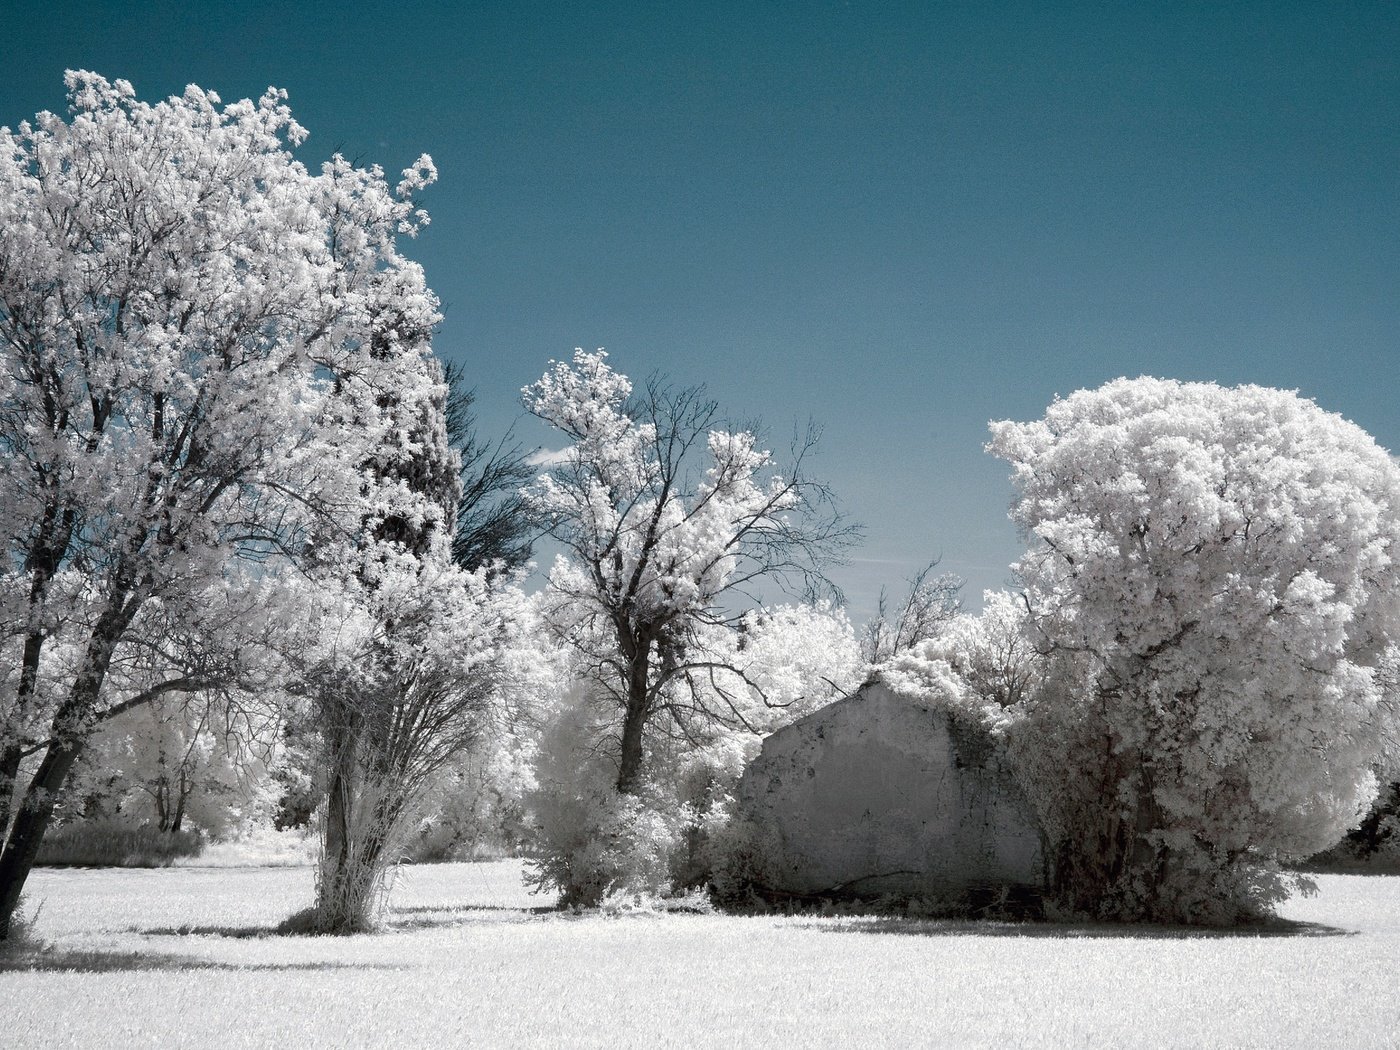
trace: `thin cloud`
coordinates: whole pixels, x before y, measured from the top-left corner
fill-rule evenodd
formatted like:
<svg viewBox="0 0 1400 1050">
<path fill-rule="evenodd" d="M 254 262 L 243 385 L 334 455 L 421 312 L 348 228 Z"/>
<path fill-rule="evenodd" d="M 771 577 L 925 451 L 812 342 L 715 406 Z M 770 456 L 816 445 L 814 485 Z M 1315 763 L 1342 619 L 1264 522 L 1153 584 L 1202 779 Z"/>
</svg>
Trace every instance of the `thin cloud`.
<svg viewBox="0 0 1400 1050">
<path fill-rule="evenodd" d="M 566 448 L 558 450 L 552 450 L 541 447 L 526 457 L 525 464 L 534 467 L 549 467 L 564 463 L 568 458 L 570 449 Z"/>
</svg>

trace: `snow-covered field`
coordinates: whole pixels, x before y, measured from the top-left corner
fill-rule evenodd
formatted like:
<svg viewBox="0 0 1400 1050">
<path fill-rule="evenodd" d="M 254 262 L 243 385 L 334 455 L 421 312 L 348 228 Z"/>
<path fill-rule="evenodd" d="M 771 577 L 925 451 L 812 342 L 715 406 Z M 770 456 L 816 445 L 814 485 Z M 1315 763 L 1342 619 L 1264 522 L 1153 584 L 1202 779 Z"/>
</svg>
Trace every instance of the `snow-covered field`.
<svg viewBox="0 0 1400 1050">
<path fill-rule="evenodd" d="M 39 970 L 0 972 L 0 1029 L 6 1047 L 271 1046 L 295 1048 L 371 1045 L 840 1046 L 972 1045 L 1353 1046 L 1400 1046 L 1400 999 L 1394 991 L 1400 954 L 1400 877 L 1321 876 L 1319 897 L 1291 902 L 1284 913 L 1299 926 L 1271 935 L 891 922 L 856 919 L 635 914 L 577 917 L 536 911 L 544 902 L 523 890 L 517 862 L 403 868 L 394 891 L 391 932 L 343 939 L 270 936 L 267 928 L 309 902 L 313 875 L 308 867 L 37 871 L 30 882 L 29 906 L 43 902 L 37 928 L 54 945 Z"/>
</svg>

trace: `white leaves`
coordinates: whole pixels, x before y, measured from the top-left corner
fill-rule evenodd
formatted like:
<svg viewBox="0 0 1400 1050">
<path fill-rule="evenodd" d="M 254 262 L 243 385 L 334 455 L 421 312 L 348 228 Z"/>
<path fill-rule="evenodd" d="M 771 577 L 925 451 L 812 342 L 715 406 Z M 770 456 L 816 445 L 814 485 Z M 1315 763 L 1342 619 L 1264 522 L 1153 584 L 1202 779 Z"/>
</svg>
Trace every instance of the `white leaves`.
<svg viewBox="0 0 1400 1050">
<path fill-rule="evenodd" d="M 570 460 L 589 473 L 606 492 L 602 498 L 628 499 L 639 493 L 655 475 L 654 453 L 646 447 L 655 440 L 655 426 L 636 422 L 626 413 L 626 402 L 632 391 L 631 380 L 608 367 L 603 349 L 591 354 L 578 348 L 571 364 L 556 361 L 541 379 L 522 391 L 525 407 L 575 441 Z M 556 507 L 568 513 L 578 504 L 553 492 L 538 501 L 547 513 Z"/>
<path fill-rule="evenodd" d="M 1012 463 L 1017 494 L 1011 515 L 1033 542 L 1017 568 L 1029 614 L 1024 638 L 1071 676 L 1036 714 L 1036 747 L 1055 755 L 1038 767 L 1045 798 L 1089 787 L 1118 762 L 1126 804 L 1159 814 L 1153 842 L 1169 846 L 1168 828 L 1194 849 L 1300 856 L 1327 846 L 1343 831 L 1373 787 L 1370 770 L 1400 723 L 1378 687 L 1377 660 L 1400 635 L 1394 551 L 1400 547 L 1400 473 L 1391 457 L 1358 427 L 1291 393 L 1257 387 L 1123 379 L 1055 401 L 1041 422 L 992 424 L 991 451 Z M 1093 760 L 1095 734 L 1113 741 L 1112 751 Z M 1063 767 L 1087 761 L 1084 779 L 1064 778 Z"/>
<path fill-rule="evenodd" d="M 574 444 L 540 464 L 552 468 L 525 491 L 535 510 L 565 533 L 574 555 L 599 578 L 593 589 L 605 603 L 627 601 L 632 614 L 654 618 L 706 607 L 731 583 L 743 553 L 766 535 L 783 530 L 782 513 L 800 504 L 798 487 L 780 478 L 761 478 L 772 456 L 757 447 L 752 433 L 675 427 L 676 418 L 659 430 L 661 404 L 629 404 L 633 384 L 607 364 L 605 352 L 589 353 L 579 349 L 570 363 L 555 362 L 542 378 L 523 391 L 526 408 L 560 430 Z M 683 473 L 689 443 L 702 436 L 708 455 L 703 471 L 688 489 Z M 575 580 L 567 590 L 573 599 L 580 597 Z"/>
<path fill-rule="evenodd" d="M 396 196 L 378 168 L 358 169 L 338 157 L 313 176 L 288 151 L 304 137 L 279 89 L 227 105 L 197 86 L 155 105 L 138 101 L 130 84 L 83 71 L 68 72 L 71 120 L 44 113 L 6 138 L 0 154 L 0 466 L 0 585 L 6 610 L 3 664 L 28 625 L 52 623 L 73 634 L 77 652 L 103 607 L 152 602 L 197 620 L 236 572 L 236 554 L 257 561 L 263 575 L 370 516 L 445 520 L 450 512 L 425 505 L 395 477 L 366 484 L 363 466 L 391 438 L 406 457 L 426 455 L 453 469 L 440 427 L 424 426 L 444 394 L 428 366 L 430 332 L 439 314 L 419 268 L 397 253 L 396 233 L 424 221 L 406 195 L 435 180 L 431 159 L 419 157 Z M 275 608 L 244 608 L 245 632 L 259 639 Z M 50 559 L 46 583 L 16 568 Z M 60 585 L 70 571 L 85 580 L 80 589 Z M 140 632 L 151 617 L 136 615 L 130 630 Z M 49 637 L 57 654 L 71 640 Z"/>
</svg>

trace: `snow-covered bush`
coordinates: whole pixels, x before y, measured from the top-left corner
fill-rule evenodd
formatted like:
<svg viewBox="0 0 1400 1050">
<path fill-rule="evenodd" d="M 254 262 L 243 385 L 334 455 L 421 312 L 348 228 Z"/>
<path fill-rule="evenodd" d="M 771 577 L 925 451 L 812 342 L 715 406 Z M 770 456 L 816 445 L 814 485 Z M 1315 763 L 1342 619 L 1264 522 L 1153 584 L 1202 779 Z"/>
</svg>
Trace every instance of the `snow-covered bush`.
<svg viewBox="0 0 1400 1050">
<path fill-rule="evenodd" d="M 554 643 L 540 621 L 541 595 L 527 596 L 513 588 L 508 627 L 497 648 L 493 692 L 483 712 L 480 730 L 469 747 L 445 767 L 429 795 L 416 834 L 405 843 L 405 858 L 417 861 L 459 859 L 484 855 L 521 855 L 531 849 L 535 838 L 535 819 L 529 801 L 536 789 L 541 737 L 565 709 L 570 688 L 566 653 Z"/>
<path fill-rule="evenodd" d="M 518 855 L 527 833 L 527 816 L 523 806 L 524 793 L 533 783 L 532 769 L 521 765 L 515 755 L 486 745 L 469 750 L 442 772 L 433 788 L 415 832 L 405 840 L 402 859 L 414 863 L 425 863 L 492 858 Z"/>
<path fill-rule="evenodd" d="M 540 738 L 535 767 L 536 788 L 526 796 L 534 821 L 532 881 L 538 890 L 558 890 L 560 907 L 595 907 L 611 894 L 661 895 L 669 888 L 672 854 L 682 834 L 675 801 L 651 781 L 644 782 L 634 795 L 615 790 L 616 768 L 605 742 L 612 731 L 608 706 L 589 694 L 587 683 L 574 682 Z"/>
</svg>

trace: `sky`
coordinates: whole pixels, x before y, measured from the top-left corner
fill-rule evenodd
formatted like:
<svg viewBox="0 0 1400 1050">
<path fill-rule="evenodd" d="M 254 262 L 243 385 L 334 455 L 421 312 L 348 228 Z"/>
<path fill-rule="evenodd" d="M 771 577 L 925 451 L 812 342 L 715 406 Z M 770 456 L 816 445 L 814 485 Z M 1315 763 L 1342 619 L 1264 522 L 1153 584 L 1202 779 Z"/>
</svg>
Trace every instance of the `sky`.
<svg viewBox="0 0 1400 1050">
<path fill-rule="evenodd" d="M 0 126 L 63 107 L 65 67 L 131 80 L 142 99 L 165 97 L 194 82 L 230 101 L 281 86 L 310 137 L 297 156 L 313 167 L 334 152 L 396 172 L 427 151 L 441 178 L 422 198 L 433 224 L 407 249 L 445 305 L 436 352 L 463 364 L 477 392 L 482 432 L 550 448 L 551 434 L 520 412 L 519 390 L 576 347 L 608 349 L 613 367 L 638 379 L 659 371 L 679 385 L 703 384 L 736 423 L 761 419 L 776 450 L 809 418 L 824 428 L 816 468 L 866 534 L 848 564 L 831 571 L 857 621 L 931 558 L 965 578 L 971 608 L 984 589 L 1003 586 L 1022 545 L 1006 514 L 1012 495 L 1006 466 L 983 452 L 989 419 L 1036 419 L 1053 398 L 1121 376 L 1148 375 L 1294 388 L 1400 450 L 1400 4 L 1366 3 L 739 3 L 174 3 L 0 2 Z"/>
</svg>

